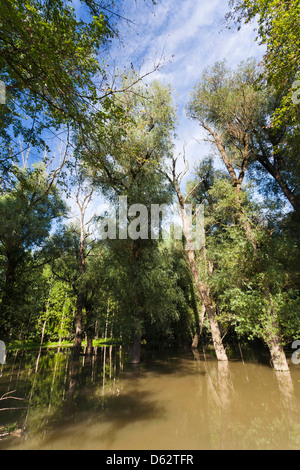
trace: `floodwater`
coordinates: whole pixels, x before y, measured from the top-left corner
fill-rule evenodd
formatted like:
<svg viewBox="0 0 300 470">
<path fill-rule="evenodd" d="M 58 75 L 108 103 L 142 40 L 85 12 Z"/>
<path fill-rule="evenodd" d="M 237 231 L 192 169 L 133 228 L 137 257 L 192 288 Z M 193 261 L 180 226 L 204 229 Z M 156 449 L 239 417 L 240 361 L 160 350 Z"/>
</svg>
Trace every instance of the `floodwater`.
<svg viewBox="0 0 300 470">
<path fill-rule="evenodd" d="M 262 360 L 251 351 L 244 350 L 239 353 L 231 353 L 229 364 L 217 362 L 209 351 L 203 350 L 161 354 L 155 353 L 144 354 L 141 365 L 136 368 L 126 364 L 125 354 L 120 347 L 104 347 L 96 349 L 92 358 L 81 357 L 78 371 L 70 381 L 71 350 L 45 351 L 39 356 L 38 351 L 10 353 L 6 364 L 0 367 L 0 397 L 9 398 L 0 402 L 0 408 L 17 408 L 0 412 L 0 433 L 5 434 L 3 426 L 10 426 L 10 430 L 23 429 L 22 436 L 14 431 L 0 441 L 0 449 L 136 450 L 261 449 L 300 449 L 300 367 L 292 364 L 290 373 L 276 373 L 270 367 L 267 360 Z"/>
</svg>

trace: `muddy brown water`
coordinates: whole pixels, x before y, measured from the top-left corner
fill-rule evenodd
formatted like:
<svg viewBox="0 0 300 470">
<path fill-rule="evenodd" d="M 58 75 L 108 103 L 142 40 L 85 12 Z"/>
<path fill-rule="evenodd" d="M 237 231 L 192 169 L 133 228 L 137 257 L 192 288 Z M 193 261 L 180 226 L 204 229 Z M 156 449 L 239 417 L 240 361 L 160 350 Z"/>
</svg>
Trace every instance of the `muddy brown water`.
<svg viewBox="0 0 300 470">
<path fill-rule="evenodd" d="M 267 360 L 262 360 L 244 349 L 243 359 L 238 353 L 231 353 L 229 363 L 218 363 L 209 351 L 203 350 L 162 354 L 154 353 L 144 355 L 141 365 L 135 369 L 128 365 L 123 351 L 118 347 L 105 347 L 96 349 L 93 358 L 81 357 L 74 388 L 70 393 L 69 374 L 71 359 L 71 350 L 43 352 L 39 358 L 37 351 L 10 353 L 6 364 L 0 367 L 0 395 L 11 398 L 0 402 L 0 408 L 18 408 L 0 412 L 0 430 L 23 429 L 22 437 L 8 435 L 0 441 L 0 449 L 140 450 L 257 449 L 300 449 L 300 366 L 290 364 L 290 373 L 276 373 L 270 367 Z M 25 399 L 17 401 L 11 397 Z"/>
</svg>

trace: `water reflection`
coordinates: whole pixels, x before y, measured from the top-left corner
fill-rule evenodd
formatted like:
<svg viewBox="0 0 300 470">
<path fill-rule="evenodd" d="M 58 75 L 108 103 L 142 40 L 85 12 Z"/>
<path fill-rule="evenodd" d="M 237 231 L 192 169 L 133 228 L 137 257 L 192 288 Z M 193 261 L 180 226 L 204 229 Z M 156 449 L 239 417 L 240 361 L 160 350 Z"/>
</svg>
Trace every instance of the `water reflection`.
<svg viewBox="0 0 300 470">
<path fill-rule="evenodd" d="M 18 404 L 19 409 L 0 412 L 0 428 L 8 425 L 25 430 L 21 439 L 10 436 L 0 441 L 0 449 L 11 448 L 105 449 L 166 449 L 170 450 L 217 449 L 298 449 L 300 444 L 299 412 L 300 395 L 299 391 L 300 369 L 295 367 L 288 373 L 277 373 L 256 359 L 250 361 L 246 352 L 232 357 L 229 362 L 217 362 L 208 350 L 193 350 L 183 354 L 149 355 L 136 367 L 126 363 L 126 352 L 122 347 L 106 346 L 93 349 L 93 354 L 81 355 L 78 361 L 73 360 L 72 350 L 15 352 L 9 355 L 7 362 L 1 369 L 0 386 L 0 397 L 11 391 L 16 391 L 17 396 L 27 401 Z M 7 400 L 6 405 L 12 406 L 12 401 Z"/>
</svg>

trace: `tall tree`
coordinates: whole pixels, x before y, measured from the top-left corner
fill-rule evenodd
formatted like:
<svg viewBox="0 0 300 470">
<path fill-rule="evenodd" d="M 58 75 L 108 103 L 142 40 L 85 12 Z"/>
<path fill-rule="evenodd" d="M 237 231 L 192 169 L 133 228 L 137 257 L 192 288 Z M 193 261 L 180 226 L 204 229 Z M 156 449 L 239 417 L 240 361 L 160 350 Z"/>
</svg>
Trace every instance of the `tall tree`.
<svg viewBox="0 0 300 470">
<path fill-rule="evenodd" d="M 238 195 L 248 169 L 250 165 L 255 167 L 259 176 L 264 174 L 268 183 L 268 174 L 275 180 L 282 193 L 290 203 L 299 217 L 300 213 L 299 192 L 299 169 L 298 160 L 287 143 L 289 130 L 283 128 L 279 130 L 269 126 L 272 113 L 276 108 L 276 97 L 273 91 L 265 85 L 258 88 L 259 70 L 254 60 L 249 60 L 240 64 L 237 69 L 233 71 L 223 62 L 217 64 L 204 72 L 200 81 L 193 90 L 187 112 L 190 117 L 197 120 L 208 136 L 208 140 L 214 144 L 226 167 Z M 244 221 L 245 229 L 251 237 L 246 221 Z"/>
<path fill-rule="evenodd" d="M 79 17 L 73 5 L 60 0 L 48 1 L 30 0 L 26 2 L 22 0 L 8 0 L 2 6 L 0 14 L 1 31 L 0 40 L 0 79 L 4 82 L 6 89 L 6 103 L 0 107 L 1 138 L 5 147 L 1 157 L 1 170 L 8 170 L 8 158 L 19 153 L 14 144 L 17 137 L 22 137 L 26 145 L 43 149 L 47 148 L 43 135 L 43 130 L 51 129 L 56 130 L 61 126 L 82 127 L 87 115 L 98 101 L 95 77 L 101 80 L 105 79 L 104 69 L 97 59 L 97 55 L 112 35 L 108 17 L 102 8 L 111 3 L 103 1 L 83 2 L 85 6 L 85 19 Z"/>
<path fill-rule="evenodd" d="M 257 161 L 259 162 L 259 174 L 269 173 L 276 182 L 297 213 L 299 219 L 300 213 L 299 190 L 299 177 L 300 173 L 299 164 L 300 132 L 300 102 L 299 98 L 300 82 L 300 28 L 300 6 L 298 0 L 285 2 L 278 0 L 271 1 L 263 0 L 230 0 L 231 10 L 227 16 L 229 26 L 234 21 L 239 27 L 256 19 L 258 23 L 257 38 L 266 48 L 266 53 L 264 54 L 260 76 L 255 86 L 267 94 L 266 108 L 268 115 L 268 119 L 261 123 L 260 132 L 256 132 L 255 136 Z"/>
<path fill-rule="evenodd" d="M 2 258 L 2 300 L 0 304 L 1 314 L 1 335 L 6 338 L 11 330 L 17 327 L 23 296 L 25 292 L 24 285 L 26 278 L 26 271 L 34 269 L 50 260 L 49 255 L 51 256 L 47 247 L 47 242 L 53 222 L 63 215 L 65 211 L 65 206 L 55 185 L 55 174 L 48 174 L 44 165 L 40 164 L 33 169 L 15 167 L 15 172 L 17 176 L 14 181 L 14 185 L 11 191 L 0 196 L 0 216 L 1 220 L 0 237 L 0 247 Z"/>
<path fill-rule="evenodd" d="M 150 221 L 151 205 L 169 204 L 170 198 L 170 190 L 159 170 L 169 156 L 172 149 L 172 136 L 174 132 L 175 118 L 170 89 L 155 82 L 148 86 L 137 83 L 133 86 L 130 85 L 136 82 L 136 75 L 130 74 L 125 80 L 124 87 L 128 87 L 128 92 L 121 95 L 115 95 L 116 105 L 120 109 L 125 119 L 121 126 L 118 116 L 107 123 L 105 137 L 97 140 L 97 128 L 91 141 L 85 140 L 79 141 L 86 164 L 94 184 L 117 206 L 119 196 L 126 197 L 127 208 L 132 207 L 132 213 L 126 214 L 124 247 L 124 256 L 119 259 L 125 261 L 123 267 L 128 288 L 128 296 L 131 300 L 131 308 L 133 321 L 132 340 L 132 362 L 140 362 L 140 347 L 143 319 L 145 315 L 148 294 L 143 285 L 142 278 L 146 276 L 147 266 L 151 261 L 150 253 L 156 244 L 156 240 L 151 240 L 151 226 Z M 137 215 L 141 209 L 141 204 L 146 213 Z M 120 241 L 114 245 L 118 248 Z M 120 225 L 117 230 L 121 233 Z M 134 205 L 139 204 L 139 208 Z"/>
<path fill-rule="evenodd" d="M 253 75 L 257 74 L 254 64 L 241 64 L 235 73 L 230 73 L 224 64 L 218 64 L 203 74 L 202 79 L 195 88 L 188 107 L 188 114 L 198 121 L 209 137 L 208 139 L 217 150 L 223 161 L 230 178 L 232 190 L 231 201 L 238 217 L 239 223 L 243 230 L 246 238 L 251 245 L 254 257 L 260 257 L 258 230 L 262 230 L 253 217 L 248 216 L 252 213 L 247 210 L 247 201 L 243 195 L 242 188 L 247 170 L 252 159 L 255 155 L 255 147 L 253 147 L 253 136 L 260 122 L 260 115 L 264 97 L 262 91 L 255 91 Z M 264 326 L 268 331 L 268 342 L 274 366 L 277 370 L 287 370 L 288 366 L 280 338 L 280 328 L 276 310 L 272 308 L 272 300 L 270 296 L 269 287 L 265 286 L 265 293 L 266 301 L 269 305 L 269 324 Z M 259 268 L 264 272 L 268 271 L 265 264 L 261 263 Z"/>
<path fill-rule="evenodd" d="M 211 295 L 207 281 L 204 277 L 200 275 L 199 269 L 194 249 L 190 248 L 192 244 L 192 229 L 186 207 L 186 197 L 183 196 L 180 186 L 182 180 L 186 172 L 183 172 L 181 176 L 176 175 L 176 163 L 177 159 L 173 156 L 172 172 L 172 176 L 170 179 L 174 187 L 179 203 L 185 240 L 185 247 L 188 261 L 193 278 L 209 320 L 212 337 L 216 354 L 219 361 L 228 361 L 226 351 L 223 345 L 220 329 L 217 321 L 215 305 Z M 203 248 L 206 249 L 205 245 Z"/>
<path fill-rule="evenodd" d="M 299 88 L 299 82 L 295 84 L 300 78 L 300 7 L 298 0 L 285 1 L 277 0 L 230 0 L 229 3 L 231 10 L 226 16 L 230 26 L 234 21 L 240 28 L 243 23 L 248 23 L 256 19 L 258 23 L 257 38 L 261 44 L 266 45 L 266 52 L 264 55 L 264 72 L 267 76 L 268 84 L 273 86 L 281 96 L 281 101 L 279 104 L 274 116 L 274 123 L 281 127 L 282 123 L 287 124 L 298 124 L 299 120 L 299 100 L 292 98 L 297 96 L 296 89 Z"/>
</svg>

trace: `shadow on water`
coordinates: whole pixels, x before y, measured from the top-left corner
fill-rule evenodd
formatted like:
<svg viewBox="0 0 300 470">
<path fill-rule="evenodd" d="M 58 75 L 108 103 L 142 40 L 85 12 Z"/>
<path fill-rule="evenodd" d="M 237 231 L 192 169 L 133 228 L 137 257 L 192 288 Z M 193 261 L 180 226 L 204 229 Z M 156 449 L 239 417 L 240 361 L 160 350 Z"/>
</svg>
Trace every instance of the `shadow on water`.
<svg viewBox="0 0 300 470">
<path fill-rule="evenodd" d="M 12 353 L 0 371 L 0 396 L 15 391 L 14 395 L 27 400 L 23 402 L 7 401 L 7 405 L 20 409 L 0 412 L 0 433 L 3 426 L 23 429 L 23 437 L 19 439 L 9 436 L 0 442 L 0 449 L 16 448 L 141 449 L 212 449 L 299 448 L 300 442 L 299 415 L 299 392 L 300 370 L 294 368 L 291 373 L 276 373 L 254 352 L 244 348 L 230 353 L 230 362 L 216 362 L 213 352 L 206 348 L 180 352 L 168 351 L 163 354 L 145 350 L 141 364 L 137 366 L 127 364 L 125 350 L 121 347 L 106 346 L 94 349 L 92 356 L 82 355 L 77 362 L 72 361 L 72 350 L 56 351 L 19 351 Z"/>
</svg>

